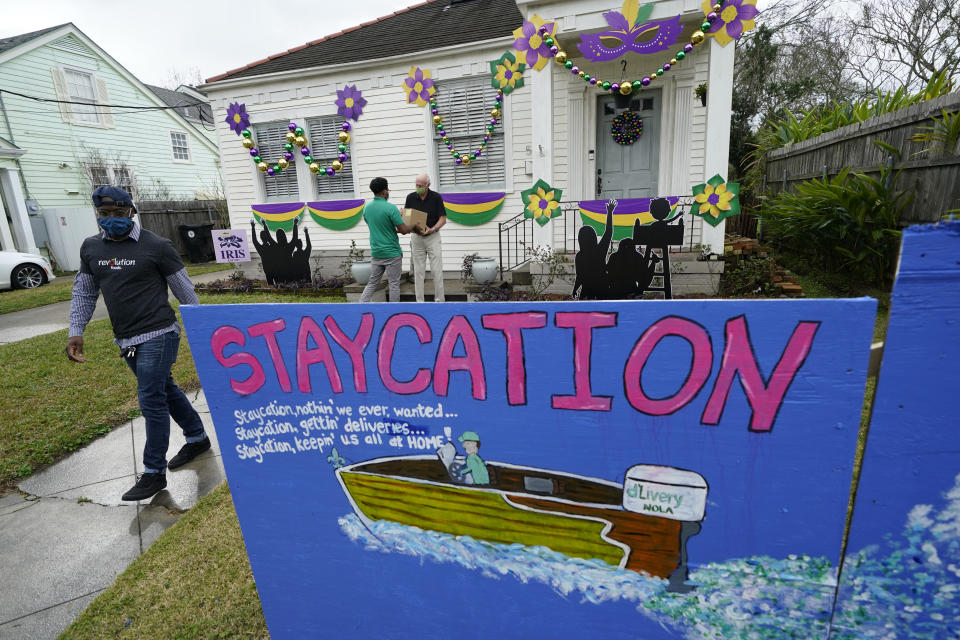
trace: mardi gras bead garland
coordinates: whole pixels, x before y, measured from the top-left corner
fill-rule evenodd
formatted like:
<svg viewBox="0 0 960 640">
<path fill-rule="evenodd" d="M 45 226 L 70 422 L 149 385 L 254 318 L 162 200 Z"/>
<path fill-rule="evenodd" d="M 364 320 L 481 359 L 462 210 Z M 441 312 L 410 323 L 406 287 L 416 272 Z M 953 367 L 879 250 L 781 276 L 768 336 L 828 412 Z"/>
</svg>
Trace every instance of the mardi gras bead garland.
<svg viewBox="0 0 960 640">
<path fill-rule="evenodd" d="M 602 80 L 583 71 L 568 58 L 568 54 L 560 46 L 556 38 L 549 33 L 550 29 L 545 25 L 539 27 L 538 32 L 550 48 L 550 52 L 557 63 L 563 66 L 576 76 L 593 86 L 597 87 L 606 92 L 627 95 L 648 86 L 665 73 L 669 71 L 681 61 L 697 46 L 703 43 L 706 37 L 704 32 L 710 30 L 718 19 L 724 4 L 731 0 L 722 0 L 711 7 L 713 11 L 707 15 L 699 30 L 691 34 L 690 40 L 666 63 L 648 75 L 633 81 L 611 82 Z"/>
<path fill-rule="evenodd" d="M 495 105 L 490 114 L 490 120 L 486 127 L 486 133 L 478 148 L 471 152 L 465 153 L 458 152 L 454 147 L 443 125 L 443 119 L 438 107 L 437 94 L 432 95 L 429 104 L 433 118 L 433 122 L 440 136 L 458 166 L 469 165 L 473 159 L 480 158 L 502 114 L 503 89 L 496 89 Z"/>
<path fill-rule="evenodd" d="M 248 129 L 242 129 L 243 146 L 248 149 L 253 161 L 259 170 L 270 176 L 280 175 L 283 171 L 289 168 L 294 156 L 293 152 L 295 147 L 299 149 L 304 162 L 308 165 L 310 172 L 314 174 L 323 174 L 332 177 L 343 170 L 344 163 L 349 160 L 348 151 L 348 144 L 351 138 L 350 134 L 351 124 L 346 121 L 341 124 L 342 131 L 337 135 L 339 143 L 337 159 L 331 162 L 330 166 L 322 167 L 314 161 L 304 135 L 304 129 L 295 122 L 289 122 L 283 156 L 272 165 L 263 160 L 257 147 L 252 132 Z"/>
<path fill-rule="evenodd" d="M 642 135 L 643 129 L 643 123 L 638 114 L 630 111 L 626 111 L 616 116 L 611 123 L 611 134 L 614 140 L 620 145 L 631 145 Z"/>
</svg>

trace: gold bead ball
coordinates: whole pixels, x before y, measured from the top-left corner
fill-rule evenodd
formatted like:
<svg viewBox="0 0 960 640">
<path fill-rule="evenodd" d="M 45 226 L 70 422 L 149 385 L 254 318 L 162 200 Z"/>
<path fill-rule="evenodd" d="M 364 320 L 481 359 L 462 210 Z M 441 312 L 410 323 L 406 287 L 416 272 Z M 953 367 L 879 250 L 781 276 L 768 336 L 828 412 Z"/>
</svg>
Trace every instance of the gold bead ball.
<svg viewBox="0 0 960 640">
<path fill-rule="evenodd" d="M 340 143 L 346 144 L 350 141 L 351 137 L 349 133 L 342 130 L 337 136 Z"/>
<path fill-rule="evenodd" d="M 289 161 L 285 158 L 282 158 L 277 161 L 277 164 L 281 169 L 286 170 L 289 166 L 290 165 Z"/>
<path fill-rule="evenodd" d="M 309 167 L 310 172 L 314 174 L 318 174 L 320 172 L 321 168 L 319 164 L 315 162 L 310 164 L 309 163 L 308 169 Z"/>
<path fill-rule="evenodd" d="M 294 142 L 296 138 L 296 135 L 292 132 L 288 131 L 285 136 L 286 141 L 290 143 Z"/>
<path fill-rule="evenodd" d="M 561 49 L 556 55 L 554 59 L 558 64 L 563 65 L 568 60 L 567 53 Z"/>
<path fill-rule="evenodd" d="M 691 36 L 690 42 L 695 45 L 701 44 L 705 38 L 705 34 L 699 30 L 694 32 Z"/>
<path fill-rule="evenodd" d="M 252 149 L 255 145 L 255 143 L 253 139 L 249 138 L 245 138 L 242 140 L 242 144 L 245 148 L 250 149 Z"/>
<path fill-rule="evenodd" d="M 442 123 L 442 116 L 438 115 L 434 115 L 433 118 L 433 122 L 434 124 L 438 124 Z"/>
<path fill-rule="evenodd" d="M 625 82 L 620 84 L 619 91 L 620 94 L 625 96 L 631 94 L 633 89 L 631 82 Z"/>
<path fill-rule="evenodd" d="M 578 77 L 582 79 L 586 75 L 584 71 L 579 71 L 578 73 Z"/>
<path fill-rule="evenodd" d="M 722 9 L 721 4 L 717 3 L 718 4 L 713 5 L 712 10 L 716 13 L 720 13 L 721 9 Z"/>
<path fill-rule="evenodd" d="M 471 162 L 471 157 L 468 155 L 463 155 L 461 156 L 462 164 L 465 165 L 469 165 Z"/>
<path fill-rule="evenodd" d="M 503 95 L 503 90 L 501 89 L 497 89 L 497 95 Z"/>
<path fill-rule="evenodd" d="M 307 139 L 303 136 L 295 136 L 294 140 L 294 144 L 297 146 L 301 148 L 307 145 Z"/>
<path fill-rule="evenodd" d="M 333 171 L 340 172 L 343 168 L 343 164 L 339 159 L 331 161 L 331 167 L 335 170 Z"/>
<path fill-rule="evenodd" d="M 676 65 L 678 62 L 676 58 L 672 58 L 669 62 L 671 65 L 672 66 Z"/>
<path fill-rule="evenodd" d="M 256 165 L 258 170 L 262 172 L 266 172 L 268 168 L 268 166 L 266 162 L 261 162 Z"/>
<path fill-rule="evenodd" d="M 499 108 L 495 108 L 491 110 L 490 114 L 492 118 L 498 118 L 501 116 L 501 112 Z"/>
</svg>

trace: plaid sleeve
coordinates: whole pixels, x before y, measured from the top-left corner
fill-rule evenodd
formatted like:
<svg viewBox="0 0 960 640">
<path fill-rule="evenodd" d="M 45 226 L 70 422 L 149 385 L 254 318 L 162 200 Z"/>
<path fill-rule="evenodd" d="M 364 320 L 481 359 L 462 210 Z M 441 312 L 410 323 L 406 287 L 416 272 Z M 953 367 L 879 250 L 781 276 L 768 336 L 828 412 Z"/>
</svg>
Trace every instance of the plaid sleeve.
<svg viewBox="0 0 960 640">
<path fill-rule="evenodd" d="M 75 277 L 72 294 L 69 318 L 69 337 L 82 336 L 82 335 L 94 312 L 99 294 L 99 289 L 92 275 L 81 270 Z"/>
</svg>

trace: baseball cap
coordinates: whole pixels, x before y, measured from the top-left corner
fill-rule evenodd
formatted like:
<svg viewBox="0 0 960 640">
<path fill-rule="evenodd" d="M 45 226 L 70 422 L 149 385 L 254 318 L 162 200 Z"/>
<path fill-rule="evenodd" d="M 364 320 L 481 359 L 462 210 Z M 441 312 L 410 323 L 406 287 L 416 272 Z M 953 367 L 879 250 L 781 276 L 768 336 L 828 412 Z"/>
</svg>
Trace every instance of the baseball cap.
<svg viewBox="0 0 960 640">
<path fill-rule="evenodd" d="M 98 207 L 106 205 L 127 206 L 133 206 L 132 198 L 128 192 L 118 187 L 108 185 L 99 187 L 92 193 L 93 206 Z M 104 198 L 110 199 L 114 202 L 103 203 Z"/>
<path fill-rule="evenodd" d="M 473 441 L 480 442 L 480 437 L 476 432 L 472 431 L 465 431 L 458 439 L 460 443 L 467 441 Z"/>
</svg>

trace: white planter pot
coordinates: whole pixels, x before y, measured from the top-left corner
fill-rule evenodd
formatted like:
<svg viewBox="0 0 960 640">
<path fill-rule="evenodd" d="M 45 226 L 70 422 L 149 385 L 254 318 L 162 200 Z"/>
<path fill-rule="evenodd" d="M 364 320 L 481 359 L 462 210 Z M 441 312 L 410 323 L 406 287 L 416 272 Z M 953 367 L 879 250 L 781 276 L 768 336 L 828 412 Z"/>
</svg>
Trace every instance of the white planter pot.
<svg viewBox="0 0 960 640">
<path fill-rule="evenodd" d="M 473 260 L 472 265 L 472 274 L 475 281 L 480 285 L 492 283 L 496 277 L 498 268 L 496 260 L 491 257 L 478 257 Z"/>
<path fill-rule="evenodd" d="M 351 263 L 351 275 L 358 284 L 365 285 L 367 284 L 371 276 L 371 270 L 372 266 L 370 260 Z"/>
</svg>

